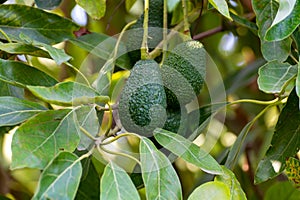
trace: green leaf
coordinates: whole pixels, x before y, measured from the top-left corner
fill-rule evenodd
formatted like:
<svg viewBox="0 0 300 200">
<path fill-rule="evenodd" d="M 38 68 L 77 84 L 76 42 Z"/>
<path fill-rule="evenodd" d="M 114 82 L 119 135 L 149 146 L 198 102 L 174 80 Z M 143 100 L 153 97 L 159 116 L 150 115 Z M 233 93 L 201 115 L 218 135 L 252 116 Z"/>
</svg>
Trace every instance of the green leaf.
<svg viewBox="0 0 300 200">
<path fill-rule="evenodd" d="M 111 84 L 112 75 L 114 67 L 114 64 L 112 59 L 109 59 L 101 69 L 96 80 L 94 81 L 93 86 L 99 94 L 104 95 L 108 95 L 109 93 L 110 88 Z"/>
<path fill-rule="evenodd" d="M 300 143 L 300 118 L 299 103 L 299 99 L 296 94 L 295 90 L 293 90 L 288 99 L 287 103 L 283 109 L 280 115 L 277 123 L 275 128 L 275 132 L 272 139 L 271 145 L 268 150 L 264 159 L 259 162 L 255 176 L 255 182 L 260 183 L 272 178 L 276 176 L 281 173 L 284 169 L 286 164 L 286 159 L 295 155 L 299 151 Z"/>
<path fill-rule="evenodd" d="M 65 53 L 64 49 L 58 49 L 54 47 L 50 46 L 52 45 L 43 44 L 43 46 L 47 51 L 51 57 L 52 58 L 53 58 L 55 62 L 59 65 L 65 62 L 66 62 L 72 58 L 72 57 Z"/>
<path fill-rule="evenodd" d="M 21 5 L 13 4 L 8 5 L 0 5 L 0 27 L 8 36 L 11 40 L 16 41 L 23 41 L 20 37 L 21 33 L 25 34 L 36 41 L 47 44 L 53 44 L 58 43 L 71 38 L 74 38 L 73 31 L 77 30 L 79 27 L 71 21 L 67 19 L 51 13 L 33 7 Z M 6 38 L 0 33 L 0 38 L 5 40 Z"/>
<path fill-rule="evenodd" d="M 279 6 L 278 11 L 274 20 L 273 21 L 272 25 L 273 27 L 276 23 L 277 24 L 282 21 L 287 17 L 288 17 L 289 13 L 290 15 L 293 10 L 296 2 L 296 0 L 279 0 Z"/>
<path fill-rule="evenodd" d="M 169 13 L 170 12 L 174 11 L 174 10 L 180 1 L 181 0 L 168 0 L 167 3 Z"/>
<path fill-rule="evenodd" d="M 80 126 L 93 136 L 96 137 L 96 136 L 99 131 L 99 124 L 97 115 L 96 111 L 95 106 L 83 106 L 76 110 L 76 114 L 79 125 Z M 80 134 L 80 143 L 77 148 L 80 150 L 88 149 L 92 143 L 93 142 L 95 142 L 92 139 L 87 136 L 81 131 Z"/>
<path fill-rule="evenodd" d="M 90 33 L 92 34 L 87 34 L 75 39 L 71 39 L 70 42 L 79 47 L 86 50 L 102 59 L 107 60 L 109 59 L 115 48 L 117 40 L 113 37 L 110 37 L 106 35 L 99 33 Z M 129 69 L 132 67 L 128 55 L 126 54 L 127 52 L 125 44 L 121 42 L 119 46 L 118 52 L 117 55 L 116 65 L 124 69 Z"/>
<path fill-rule="evenodd" d="M 50 58 L 50 56 L 48 52 L 44 51 L 44 50 L 34 46 L 30 44 L 18 43 L 1 43 L 0 41 L 0 50 L 3 51 L 4 51 L 10 54 L 22 54 L 29 55 L 33 56 L 40 57 Z"/>
<path fill-rule="evenodd" d="M 110 162 L 106 167 L 102 176 L 101 180 L 100 199 L 112 199 L 117 200 L 140 199 L 139 195 L 137 191 L 128 174 L 121 168 L 117 165 L 112 162 Z"/>
<path fill-rule="evenodd" d="M 0 127 L 3 126 L 10 126 L 19 124 L 33 116 L 41 112 L 46 110 L 47 109 L 39 104 L 31 102 L 26 100 L 22 100 L 14 97 L 0 97 Z"/>
<path fill-rule="evenodd" d="M 208 182 L 196 188 L 189 197 L 188 200 L 218 200 L 222 199 L 223 200 L 230 200 L 230 191 L 228 187 L 225 183 L 219 182 Z"/>
<path fill-rule="evenodd" d="M 224 16 L 229 19 L 232 20 L 232 18 L 230 16 L 229 9 L 226 1 L 224 0 L 209 0 L 209 3 L 215 8 Z"/>
<path fill-rule="evenodd" d="M 35 2 L 37 6 L 38 7 L 43 9 L 52 10 L 59 6 L 62 0 L 50 0 L 44 1 L 46 0 L 35 0 Z"/>
<path fill-rule="evenodd" d="M 240 16 L 236 15 L 232 13 L 229 15 L 232 17 L 233 21 L 247 28 L 248 28 L 254 32 L 257 33 L 258 28 L 255 23 L 252 22 L 247 19 L 244 18 Z"/>
<path fill-rule="evenodd" d="M 279 41 L 284 39 L 290 36 L 296 29 L 299 26 L 300 22 L 300 14 L 299 16 L 300 10 L 300 1 L 298 0 L 297 0 L 295 5 L 291 13 L 285 18 L 281 21 L 277 23 L 272 25 L 267 31 L 265 36 L 266 40 L 271 41 Z"/>
<path fill-rule="evenodd" d="M 98 1 L 90 0 L 76 0 L 77 4 L 83 8 L 93 19 L 98 19 L 102 18 L 105 14 L 106 10 L 106 0 L 96 0 Z"/>
<path fill-rule="evenodd" d="M 223 172 L 225 172 L 221 175 L 217 175 L 214 180 L 217 181 L 225 183 L 230 189 L 230 199 L 239 200 L 247 200 L 246 196 L 240 184 L 236 178 L 233 172 L 225 167 L 226 166 L 222 166 Z"/>
<path fill-rule="evenodd" d="M 58 105 L 70 106 L 75 105 L 86 104 L 91 103 L 102 102 L 107 102 L 109 99 L 109 97 L 103 96 L 99 96 L 97 92 L 91 88 L 85 85 L 75 82 L 62 82 L 52 87 L 32 86 L 28 86 L 27 88 L 36 96 L 42 100 L 46 102 L 51 103 Z"/>
<path fill-rule="evenodd" d="M 260 68 L 258 74 L 259 74 L 258 81 L 259 89 L 267 93 L 280 93 L 282 90 L 285 84 L 297 75 L 297 67 L 289 64 L 287 63 L 281 63 L 277 61 L 273 61 L 268 63 L 267 63 Z"/>
<path fill-rule="evenodd" d="M 294 200 L 298 200 L 300 195 L 300 191 L 295 188 L 290 182 L 286 181 L 284 182 L 278 182 L 274 184 L 266 191 L 265 195 L 264 200 L 268 200 L 283 199 Z"/>
<path fill-rule="evenodd" d="M 282 62 L 286 60 L 289 55 L 290 52 L 291 40 L 290 38 L 280 41 L 274 41 L 270 42 L 265 40 L 265 37 L 267 30 L 271 25 L 274 19 L 278 9 L 278 3 L 274 0 L 253 0 L 252 2 L 254 13 L 255 11 L 256 17 L 256 21 L 258 28 L 258 34 L 260 38 L 261 42 L 261 50 L 264 57 L 267 61 L 277 60 Z"/>
<path fill-rule="evenodd" d="M 57 82 L 56 80 L 43 72 L 38 70 L 38 69 L 32 67 L 21 62 L 0 59 L 0 80 L 1 80 L 10 84 L 22 87 L 26 87 L 26 85 L 41 86 L 52 86 L 56 84 Z"/>
<path fill-rule="evenodd" d="M 9 84 L 0 80 L 0 96 L 12 96 L 20 98 L 24 98 L 24 89 L 22 88 L 16 87 Z"/>
<path fill-rule="evenodd" d="M 58 199 L 71 200 L 75 197 L 79 184 L 82 173 L 82 167 L 80 161 L 76 155 L 69 152 L 60 152 L 51 162 L 44 170 L 41 175 L 37 189 L 34 195 L 33 200 L 44 199 Z"/>
<path fill-rule="evenodd" d="M 180 182 L 178 177 L 172 165 L 166 156 L 162 152 L 158 151 L 154 145 L 150 140 L 146 138 L 142 138 L 140 142 L 140 154 L 142 174 L 143 179 L 145 186 L 147 199 L 170 199 L 174 200 L 178 199 L 182 199 L 182 194 Z"/>
<path fill-rule="evenodd" d="M 135 4 L 136 0 L 125 0 L 125 6 L 127 11 L 131 11 L 130 10 L 134 4 Z"/>
<path fill-rule="evenodd" d="M 80 141 L 79 134 L 79 128 L 75 118 L 74 111 L 72 110 L 52 110 L 50 111 L 46 111 L 36 115 L 18 128 L 13 137 L 12 146 L 12 161 L 11 168 L 13 169 L 26 167 L 43 169 L 59 152 L 61 150 L 70 151 L 74 151 Z"/>
<path fill-rule="evenodd" d="M 155 129 L 154 132 L 154 136 L 157 141 L 163 146 L 169 150 L 176 155 L 189 162 L 197 166 L 207 173 L 216 174 L 222 174 L 223 172 L 220 166 L 214 158 L 208 153 L 203 150 L 200 149 L 200 147 L 181 136 L 172 132 L 161 129 Z"/>
</svg>

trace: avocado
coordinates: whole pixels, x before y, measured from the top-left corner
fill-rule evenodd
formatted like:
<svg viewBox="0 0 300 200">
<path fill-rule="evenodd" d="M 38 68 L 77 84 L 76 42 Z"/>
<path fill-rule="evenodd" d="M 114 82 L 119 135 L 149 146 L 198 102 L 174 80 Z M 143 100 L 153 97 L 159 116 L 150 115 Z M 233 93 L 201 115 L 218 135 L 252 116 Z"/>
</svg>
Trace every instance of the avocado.
<svg viewBox="0 0 300 200">
<path fill-rule="evenodd" d="M 185 136 L 186 128 L 187 130 L 187 111 L 185 107 L 180 108 L 176 109 L 172 108 L 167 108 L 166 112 L 167 114 L 167 118 L 163 127 L 163 129 L 176 133 L 180 134 L 181 136 Z"/>
<path fill-rule="evenodd" d="M 173 99 L 176 97 L 181 105 L 185 105 L 189 103 L 196 98 L 197 95 L 199 95 L 201 90 L 204 83 L 206 63 L 206 52 L 201 43 L 197 41 L 190 40 L 182 43 L 176 46 L 170 53 L 163 64 L 161 71 L 163 79 L 164 86 L 167 87 L 166 94 L 168 98 Z M 168 99 L 168 102 L 173 101 Z M 169 92 L 172 91 L 172 93 Z"/>
<path fill-rule="evenodd" d="M 163 4 L 163 0 L 152 0 L 150 1 L 149 2 L 149 11 L 148 34 L 148 46 L 150 51 L 156 47 L 160 42 L 163 38 L 163 9 L 164 5 Z M 144 14 L 142 14 L 135 24 L 129 29 L 132 30 L 128 32 L 126 40 L 126 46 L 129 51 L 128 55 L 129 55 L 132 64 L 134 64 L 139 60 L 141 59 L 140 49 L 142 44 L 143 34 L 144 33 L 143 28 L 144 18 Z"/>
<path fill-rule="evenodd" d="M 166 119 L 166 115 L 165 111 L 167 106 L 166 99 L 166 95 L 164 89 L 160 72 L 159 65 L 153 60 L 139 60 L 134 66 L 121 94 L 119 105 L 119 116 L 121 123 L 126 130 L 130 132 L 134 132 L 141 135 L 146 136 L 150 136 L 153 134 L 153 130 L 158 127 L 163 127 Z"/>
</svg>

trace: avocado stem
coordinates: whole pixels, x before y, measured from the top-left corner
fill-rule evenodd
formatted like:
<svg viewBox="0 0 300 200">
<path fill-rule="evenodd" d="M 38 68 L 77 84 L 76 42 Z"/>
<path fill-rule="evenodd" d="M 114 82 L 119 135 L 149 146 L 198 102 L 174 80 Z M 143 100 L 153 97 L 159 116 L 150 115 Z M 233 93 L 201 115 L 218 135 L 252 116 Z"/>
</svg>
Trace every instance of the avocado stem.
<svg viewBox="0 0 300 200">
<path fill-rule="evenodd" d="M 188 10 L 186 0 L 182 0 L 182 6 L 184 17 L 183 15 L 184 19 L 184 34 L 188 36 L 190 40 L 191 38 L 190 27 L 189 21 L 188 18 Z"/>
<path fill-rule="evenodd" d="M 164 4 L 163 15 L 164 19 L 163 17 L 163 55 L 161 63 L 164 63 L 164 61 L 166 57 L 167 48 L 167 44 L 168 40 L 167 42 L 168 30 L 168 15 L 167 4 L 167 0 L 164 0 Z"/>
<path fill-rule="evenodd" d="M 144 14 L 143 31 L 144 31 L 143 36 L 142 44 L 141 49 L 141 58 L 142 60 L 146 60 L 150 58 L 149 56 L 148 39 L 148 30 L 149 14 L 149 0 L 145 0 L 144 3 Z"/>
</svg>

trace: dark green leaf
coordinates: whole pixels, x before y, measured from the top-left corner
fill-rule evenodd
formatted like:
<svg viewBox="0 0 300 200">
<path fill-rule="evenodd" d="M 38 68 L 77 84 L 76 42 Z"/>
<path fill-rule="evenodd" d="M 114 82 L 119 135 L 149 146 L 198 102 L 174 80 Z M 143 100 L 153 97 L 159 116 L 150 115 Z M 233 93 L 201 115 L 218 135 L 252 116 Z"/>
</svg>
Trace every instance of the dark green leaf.
<svg viewBox="0 0 300 200">
<path fill-rule="evenodd" d="M 208 182 L 202 185 L 195 189 L 189 197 L 188 200 L 222 200 L 220 199 L 226 200 L 230 200 L 230 191 L 228 187 L 225 183 L 216 181 L 214 182 Z"/>
<path fill-rule="evenodd" d="M 98 19 L 102 18 L 105 14 L 106 10 L 106 0 L 96 0 L 98 1 L 90 0 L 76 0 L 77 4 L 83 8 L 93 19 Z"/>
<path fill-rule="evenodd" d="M 211 5 L 215 8 L 224 16 L 231 20 L 233 19 L 230 16 L 229 9 L 226 1 L 224 0 L 208 0 Z"/>
<path fill-rule="evenodd" d="M 107 102 L 110 98 L 106 96 L 99 96 L 96 91 L 89 87 L 85 85 L 75 82 L 62 82 L 52 87 L 33 86 L 29 86 L 27 87 L 33 94 L 41 99 L 46 102 L 55 104 L 60 105 L 68 106 L 75 105 L 86 104 L 90 103 Z"/>
<path fill-rule="evenodd" d="M 1 43 L 0 41 L 0 50 L 4 51 L 11 54 L 22 54 L 29 55 L 33 56 L 40 57 L 50 58 L 50 55 L 45 51 L 44 50 L 34 46 L 30 44 L 18 43 Z"/>
<path fill-rule="evenodd" d="M 300 122 L 299 99 L 294 89 L 289 97 L 286 105 L 283 109 L 280 115 L 277 123 L 275 128 L 275 132 L 273 136 L 270 148 L 268 150 L 264 159 L 260 161 L 255 176 L 255 182 L 260 183 L 272 178 L 276 176 L 281 173 L 284 169 L 286 164 L 286 159 L 295 155 L 299 151 L 300 143 Z"/>
<path fill-rule="evenodd" d="M 101 180 L 100 199 L 107 199 L 122 200 L 135 199 L 139 200 L 140 198 L 138 193 L 128 174 L 121 168 L 117 165 L 112 162 L 110 162 L 106 167 L 102 176 Z"/>
<path fill-rule="evenodd" d="M 38 69 L 32 67 L 21 62 L 0 59 L 0 80 L 4 81 L 10 84 L 18 86 L 25 87 L 28 85 L 37 86 L 52 86 L 56 84 L 57 82 L 56 80 L 43 72 L 38 70 Z"/>
<path fill-rule="evenodd" d="M 147 199 L 170 199 L 174 200 L 178 199 L 182 199 L 182 194 L 180 182 L 178 177 L 172 165 L 166 156 L 162 152 L 158 151 L 152 142 L 148 138 L 143 138 L 140 142 L 140 154 L 142 174 L 143 179 L 145 186 Z"/>
<path fill-rule="evenodd" d="M 234 21 L 235 22 L 243 26 L 248 28 L 256 33 L 258 29 L 258 28 L 255 23 L 252 22 L 246 19 L 232 13 L 230 15 L 231 17 Z"/>
<path fill-rule="evenodd" d="M 277 61 L 272 61 L 262 66 L 259 70 L 258 75 L 259 73 L 258 81 L 259 89 L 267 93 L 277 93 L 281 92 L 285 84 L 290 80 L 297 75 L 297 66 L 294 66 L 287 63 L 281 63 Z"/>
<path fill-rule="evenodd" d="M 293 10 L 292 11 L 288 16 L 281 21 L 276 24 L 271 26 L 267 31 L 265 36 L 266 40 L 271 41 L 279 41 L 284 39 L 290 36 L 296 29 L 299 26 L 300 22 L 300 14 L 299 16 L 300 10 L 300 1 L 298 0 L 297 0 Z"/>
<path fill-rule="evenodd" d="M 44 9 L 51 10 L 59 6 L 62 0 L 46 0 L 48 1 L 42 0 L 35 0 L 36 5 L 40 8 Z"/>
<path fill-rule="evenodd" d="M 11 40 L 16 41 L 22 41 L 19 34 L 23 33 L 38 42 L 48 44 L 53 44 L 58 43 L 71 38 L 74 38 L 73 31 L 79 28 L 79 27 L 69 20 L 54 14 L 32 7 L 21 5 L 12 4 L 10 5 L 0 5 L 0 27 L 8 36 Z M 0 35 L 0 39 L 6 39 L 1 33 Z"/>
<path fill-rule="evenodd" d="M 73 110 L 53 110 L 49 111 L 46 111 L 35 116 L 20 126 L 14 134 L 12 144 L 12 161 L 11 168 L 13 169 L 26 167 L 43 169 L 59 152 L 61 150 L 74 151 L 80 141 L 79 134 L 79 127 Z"/>
<path fill-rule="evenodd" d="M 281 61 L 285 61 L 289 55 L 290 52 L 291 40 L 290 38 L 280 41 L 277 41 L 269 42 L 265 40 L 265 37 L 267 30 L 271 25 L 274 19 L 278 9 L 278 3 L 274 0 L 271 1 L 267 0 L 253 0 L 252 3 L 254 11 L 256 15 L 256 21 L 258 28 L 258 34 L 260 38 L 261 42 L 261 47 L 262 53 L 265 59 L 269 61 L 276 60 Z"/>
<path fill-rule="evenodd" d="M 222 168 L 224 173 L 222 175 L 218 175 L 215 177 L 215 181 L 217 181 L 225 183 L 230 190 L 230 199 L 239 200 L 247 200 L 246 196 L 240 184 L 236 178 L 233 172 L 225 167 L 223 165 Z"/>
<path fill-rule="evenodd" d="M 41 175 L 37 189 L 34 195 L 33 200 L 46 199 L 58 199 L 71 200 L 75 197 L 79 184 L 82 173 L 82 167 L 80 161 L 76 155 L 68 152 L 60 152 L 51 162 L 44 170 Z"/>
<path fill-rule="evenodd" d="M 3 126 L 9 126 L 16 125 L 20 123 L 41 112 L 46 110 L 46 108 L 45 108 L 39 104 L 31 102 L 26 100 L 22 100 L 14 97 L 0 97 L 0 127 Z"/>
<path fill-rule="evenodd" d="M 89 133 L 93 136 L 96 137 L 96 136 L 99 131 L 99 124 L 97 115 L 96 111 L 95 106 L 83 106 L 76 110 L 76 114 L 79 125 Z M 93 141 L 92 139 L 87 136 L 81 131 L 80 138 L 80 143 L 77 148 L 80 150 L 88 149 L 92 143 Z"/>
<path fill-rule="evenodd" d="M 73 44 L 88 51 L 102 59 L 107 60 L 109 59 L 115 48 L 115 46 L 117 41 L 115 38 L 99 33 L 91 33 L 72 40 L 71 41 Z M 120 43 L 120 44 L 117 55 L 116 65 L 124 69 L 129 69 L 132 67 L 130 63 L 130 60 L 127 54 L 126 45 L 125 47 L 124 43 Z"/>
<path fill-rule="evenodd" d="M 286 199 L 287 200 L 299 200 L 300 195 L 300 191 L 295 188 L 290 182 L 286 181 L 284 182 L 278 182 L 272 185 L 266 192 L 264 200 Z"/>
<path fill-rule="evenodd" d="M 169 150 L 176 155 L 189 162 L 197 166 L 207 173 L 216 174 L 222 174 L 223 172 L 220 166 L 212 156 L 208 153 L 203 150 L 202 150 L 195 144 L 181 136 L 172 132 L 161 129 L 155 129 L 154 132 L 155 139 L 163 146 Z"/>
<path fill-rule="evenodd" d="M 22 88 L 16 87 L 9 84 L 0 80 L 0 96 L 12 96 L 20 98 L 24 98 L 24 89 Z"/>
</svg>

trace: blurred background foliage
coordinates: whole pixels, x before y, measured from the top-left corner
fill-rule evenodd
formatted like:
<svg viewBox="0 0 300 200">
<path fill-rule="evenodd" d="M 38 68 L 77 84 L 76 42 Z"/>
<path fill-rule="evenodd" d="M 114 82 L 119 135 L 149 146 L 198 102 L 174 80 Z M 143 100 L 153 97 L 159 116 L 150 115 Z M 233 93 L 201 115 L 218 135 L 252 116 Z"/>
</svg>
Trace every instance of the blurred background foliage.
<svg viewBox="0 0 300 200">
<path fill-rule="evenodd" d="M 265 62 L 260 51 L 260 42 L 256 31 L 231 21 L 223 17 L 215 10 L 207 8 L 207 2 L 193 0 L 193 4 L 202 4 L 201 14 L 191 25 L 191 31 L 194 38 L 202 42 L 213 61 L 212 65 L 216 65 L 218 70 L 221 74 L 222 80 L 217 77 L 214 70 L 210 70 L 210 65 L 207 69 L 207 82 L 212 82 L 216 89 L 221 85 L 225 85 L 226 94 L 229 101 L 240 99 L 248 99 L 271 100 L 275 96 L 265 94 L 258 89 L 257 80 L 258 68 Z M 258 185 L 253 184 L 254 171 L 267 149 L 270 142 L 279 112 L 278 108 L 272 108 L 261 118 L 257 121 L 246 139 L 243 155 L 234 171 L 242 187 L 247 195 L 248 199 L 269 199 L 278 184 L 282 184 L 288 179 L 283 175 Z M 99 20 L 92 19 L 78 6 L 74 0 L 64 0 L 59 7 L 54 10 L 48 11 L 71 19 L 83 28 L 81 33 L 95 32 L 113 36 L 120 33 L 122 29 L 126 24 L 139 17 L 142 12 L 143 0 L 137 0 L 131 8 L 126 7 L 126 0 L 107 0 L 105 16 Z M 264 106 L 250 104 L 240 104 L 229 107 L 226 111 L 220 112 L 212 122 L 207 133 L 199 136 L 194 142 L 205 148 L 214 145 L 211 153 L 220 163 L 224 163 L 226 154 L 242 129 Z M 23 169 L 10 171 L 9 166 L 11 158 L 10 146 L 11 134 L 6 133 L 9 128 L 5 131 L 1 128 L 0 139 L 0 194 L 4 194 L 13 199 L 30 199 L 36 187 L 40 172 L 34 169 Z M 55 47 L 65 49 L 66 53 L 72 56 L 70 63 L 83 72 L 92 80 L 96 77 L 97 73 L 105 61 L 69 42 L 62 42 Z M 191 191 L 202 183 L 212 180 L 212 176 L 204 173 L 194 166 L 180 159 L 174 164 L 180 177 L 185 197 L 189 195 Z M 40 69 L 47 72 L 59 80 L 73 80 L 77 77 L 75 72 L 63 64 L 59 66 L 53 61 L 46 58 L 32 58 L 31 62 Z M 250 21 L 255 22 L 255 17 L 251 5 L 251 0 L 229 0 L 230 11 Z M 210 96 L 206 88 L 199 97 L 202 106 L 210 102 Z M 113 82 L 126 77 L 128 73 L 119 72 L 114 74 Z M 33 4 L 33 0 L 16 0 L 17 3 L 29 5 Z M 171 16 L 173 22 L 183 19 L 181 14 Z M 218 129 L 222 130 L 220 137 L 216 136 Z M 224 124 L 218 120 L 225 116 Z M 117 67 L 116 72 L 122 70 Z M 218 138 L 216 142 L 214 136 Z M 14 1 L 6 1 L 10 3 Z"/>
</svg>

